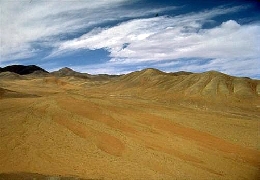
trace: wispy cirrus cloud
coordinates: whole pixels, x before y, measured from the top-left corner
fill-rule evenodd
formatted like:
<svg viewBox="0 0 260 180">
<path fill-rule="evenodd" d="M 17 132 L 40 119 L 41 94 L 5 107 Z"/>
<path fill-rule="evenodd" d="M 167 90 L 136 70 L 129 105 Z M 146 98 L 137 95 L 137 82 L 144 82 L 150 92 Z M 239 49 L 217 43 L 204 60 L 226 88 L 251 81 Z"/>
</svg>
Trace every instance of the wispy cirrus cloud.
<svg viewBox="0 0 260 180">
<path fill-rule="evenodd" d="M 119 74 L 150 66 L 168 71 L 184 70 L 189 71 L 204 71 L 212 69 L 235 75 L 248 75 L 252 77 L 259 77 L 259 59 L 260 45 L 258 41 L 260 34 L 260 23 L 256 21 L 241 25 L 237 19 L 221 20 L 221 17 L 251 10 L 251 5 L 235 6 L 220 6 L 210 9 L 193 12 L 183 10 L 184 6 L 179 7 L 173 6 L 137 6 L 138 2 L 145 2 L 141 0 L 129 1 L 125 0 L 73 1 L 42 0 L 38 1 L 12 1 L 5 0 L 0 1 L 1 13 L 0 20 L 1 24 L 0 31 L 1 46 L 0 51 L 0 64 L 19 63 L 20 59 L 35 57 L 33 61 L 46 57 L 40 64 L 44 65 L 45 60 L 53 60 L 45 63 L 54 63 L 53 68 L 64 65 L 58 62 L 63 56 L 67 61 L 71 61 L 71 66 L 82 72 Z M 96 64 L 101 61 L 90 60 L 86 57 L 87 64 L 81 66 L 73 65 L 73 61 L 77 58 L 76 54 L 89 51 L 94 52 L 100 49 L 105 50 L 108 54 L 102 64 Z M 168 15 L 155 17 L 156 13 Z M 40 57 L 40 53 L 45 54 Z"/>
<path fill-rule="evenodd" d="M 108 22 L 121 20 L 127 18 L 132 18 L 141 17 L 163 11 L 176 8 L 177 7 L 172 7 L 144 9 L 128 9 L 123 6 L 131 3 L 126 0 L 109 0 L 111 1 L 103 0 L 93 1 L 89 0 L 81 1 L 60 1 L 54 0 L 24 1 L 14 1 L 4 0 L 0 2 L 1 11 L 0 20 L 1 23 L 0 28 L 0 38 L 1 42 L 0 57 L 0 62 L 11 60 L 33 57 L 44 48 L 53 48 L 59 45 L 59 43 L 78 33 L 86 32 L 88 28 Z"/>
<path fill-rule="evenodd" d="M 203 24 L 216 16 L 237 11 L 243 7 L 236 7 L 225 9 L 221 8 L 194 14 L 189 14 L 173 17 L 162 17 L 142 19 L 131 20 L 110 28 L 97 28 L 86 34 L 85 34 L 78 38 L 61 43 L 60 47 L 53 53 L 57 53 L 71 50 L 82 49 L 88 49 L 92 50 L 104 48 L 108 50 L 113 61 L 128 61 L 132 62 L 136 60 L 138 61 L 147 60 L 165 60 L 169 59 L 193 57 L 210 58 L 229 58 L 245 56 L 246 57 L 255 57 L 259 48 L 259 44 L 256 39 L 259 35 L 259 25 L 249 25 L 241 26 L 236 21 L 232 20 L 224 22 L 219 26 L 209 29 L 202 29 Z"/>
<path fill-rule="evenodd" d="M 167 16 L 148 18 L 130 20 L 109 28 L 97 28 L 85 34 L 78 38 L 61 43 L 59 47 L 53 53 L 57 55 L 64 52 L 82 49 L 88 49 L 92 50 L 105 48 L 110 54 L 111 59 L 110 63 L 117 65 L 122 64 L 128 65 L 151 61 L 160 61 L 175 60 L 181 62 L 189 58 L 200 59 L 201 62 L 205 59 L 211 59 L 210 63 L 207 63 L 203 66 L 199 63 L 185 67 L 185 63 L 177 68 L 182 70 L 195 71 L 199 69 L 208 70 L 213 69 L 237 75 L 241 75 L 247 71 L 250 75 L 260 73 L 255 67 L 259 67 L 260 51 L 260 44 L 258 40 L 260 37 L 260 24 L 254 24 L 240 25 L 234 20 L 228 20 L 223 22 L 219 25 L 208 29 L 203 29 L 204 23 L 214 23 L 213 18 L 225 14 L 237 12 L 243 10 L 245 7 L 236 6 L 238 7 L 227 8 L 221 7 L 197 13 L 190 13 L 173 17 Z M 248 69 L 243 70 L 247 65 Z"/>
</svg>

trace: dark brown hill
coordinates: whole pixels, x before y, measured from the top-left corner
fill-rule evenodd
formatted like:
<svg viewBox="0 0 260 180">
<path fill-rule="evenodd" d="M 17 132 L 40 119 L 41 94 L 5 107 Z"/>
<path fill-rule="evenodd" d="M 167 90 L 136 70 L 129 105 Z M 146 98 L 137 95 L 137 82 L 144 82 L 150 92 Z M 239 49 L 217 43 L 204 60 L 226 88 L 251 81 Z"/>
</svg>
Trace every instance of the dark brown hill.
<svg viewBox="0 0 260 180">
<path fill-rule="evenodd" d="M 36 71 L 41 71 L 47 73 L 48 73 L 47 71 L 35 65 L 30 65 L 26 66 L 22 65 L 10 65 L 12 66 L 7 66 L 3 68 L 0 68 L 0 73 L 3 72 L 13 72 L 17 74 L 24 75 L 30 74 Z"/>
</svg>

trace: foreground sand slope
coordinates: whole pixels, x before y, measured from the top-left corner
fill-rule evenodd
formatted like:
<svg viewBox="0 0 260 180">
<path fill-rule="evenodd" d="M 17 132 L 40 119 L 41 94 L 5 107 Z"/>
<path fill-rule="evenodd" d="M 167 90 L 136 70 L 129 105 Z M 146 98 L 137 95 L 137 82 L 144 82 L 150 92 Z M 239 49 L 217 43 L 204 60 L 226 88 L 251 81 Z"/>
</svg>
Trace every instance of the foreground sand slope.
<svg viewBox="0 0 260 180">
<path fill-rule="evenodd" d="M 0 78 L 0 173 L 2 178 L 18 177 L 11 173 L 23 173 L 23 178 L 43 178 L 41 174 L 50 176 L 79 177 L 87 179 L 197 179 L 244 179 L 252 180 L 260 178 L 260 166 L 259 121 L 260 117 L 259 108 L 259 81 L 246 78 L 237 78 L 214 72 L 199 74 L 182 73 L 178 74 L 168 74 L 152 69 L 148 69 L 112 79 L 97 81 L 70 76 L 60 77 L 49 76 L 43 77 L 24 76 L 17 78 Z"/>
</svg>

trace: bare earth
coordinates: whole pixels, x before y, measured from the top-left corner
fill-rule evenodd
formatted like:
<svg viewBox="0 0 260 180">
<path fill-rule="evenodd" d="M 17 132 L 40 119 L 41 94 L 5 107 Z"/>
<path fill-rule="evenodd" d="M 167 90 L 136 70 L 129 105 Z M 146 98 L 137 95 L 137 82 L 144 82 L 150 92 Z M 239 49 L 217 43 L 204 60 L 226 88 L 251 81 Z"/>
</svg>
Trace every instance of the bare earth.
<svg viewBox="0 0 260 180">
<path fill-rule="evenodd" d="M 208 180 L 255 180 L 260 179 L 260 101 L 259 97 L 260 87 L 260 80 L 250 80 L 246 78 L 235 78 L 214 72 L 199 74 L 163 74 L 154 70 L 146 70 L 107 80 L 89 80 L 73 77 L 56 77 L 52 76 L 34 77 L 30 76 L 12 77 L 6 75 L 0 79 L 0 179 L 49 179 L 45 175 L 50 179 L 72 177 L 86 179 L 131 179 Z"/>
</svg>

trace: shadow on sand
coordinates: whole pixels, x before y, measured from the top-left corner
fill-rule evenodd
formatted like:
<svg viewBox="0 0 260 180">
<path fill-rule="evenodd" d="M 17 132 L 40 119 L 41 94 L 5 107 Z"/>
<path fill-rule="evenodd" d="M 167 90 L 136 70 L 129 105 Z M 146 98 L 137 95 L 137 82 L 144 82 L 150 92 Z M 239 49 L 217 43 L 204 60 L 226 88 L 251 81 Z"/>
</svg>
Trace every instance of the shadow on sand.
<svg viewBox="0 0 260 180">
<path fill-rule="evenodd" d="M 0 180 L 102 180 L 100 179 L 85 179 L 77 177 L 73 177 L 55 176 L 44 175 L 35 173 L 3 173 L 1 174 L 0 175 Z"/>
</svg>

